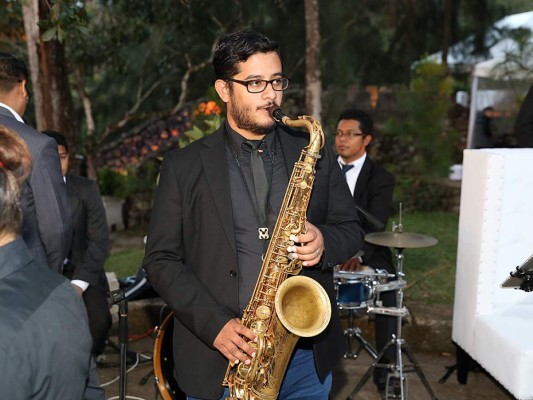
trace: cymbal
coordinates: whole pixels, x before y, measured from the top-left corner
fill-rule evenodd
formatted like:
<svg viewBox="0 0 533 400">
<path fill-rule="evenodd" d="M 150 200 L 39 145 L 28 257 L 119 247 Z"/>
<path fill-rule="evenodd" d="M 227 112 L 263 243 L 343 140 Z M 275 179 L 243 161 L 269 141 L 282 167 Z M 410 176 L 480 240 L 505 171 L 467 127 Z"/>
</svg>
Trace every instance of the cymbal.
<svg viewBox="0 0 533 400">
<path fill-rule="evenodd" d="M 438 243 L 438 240 L 430 236 L 421 234 L 405 232 L 376 232 L 365 235 L 365 241 L 374 244 L 388 247 L 401 248 L 421 248 L 433 246 Z"/>
</svg>

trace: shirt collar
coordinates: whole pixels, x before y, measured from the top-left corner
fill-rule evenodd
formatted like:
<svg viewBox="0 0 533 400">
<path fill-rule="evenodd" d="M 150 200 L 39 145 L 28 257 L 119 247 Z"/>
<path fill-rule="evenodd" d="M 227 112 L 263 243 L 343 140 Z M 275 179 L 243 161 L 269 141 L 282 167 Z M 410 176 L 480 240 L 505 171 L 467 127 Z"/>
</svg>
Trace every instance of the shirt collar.
<svg viewBox="0 0 533 400">
<path fill-rule="evenodd" d="M 0 106 L 1 106 L 7 109 L 12 113 L 16 120 L 22 123 L 24 123 L 24 122 L 20 115 L 14 110 L 11 107 L 4 103 L 0 102 Z"/>
<path fill-rule="evenodd" d="M 242 145 L 247 139 L 241 135 L 232 128 L 231 127 L 226 118 L 225 123 L 225 127 L 226 131 L 230 136 L 231 139 L 239 152 L 238 157 L 243 156 L 241 151 Z M 268 134 L 266 134 L 262 140 L 266 142 L 267 147 L 268 151 L 268 154 L 274 154 L 275 139 L 276 133 L 275 129 L 271 129 L 273 130 Z"/>
<path fill-rule="evenodd" d="M 361 157 L 349 163 L 345 163 L 339 155 L 337 159 L 340 166 L 341 165 L 353 165 L 354 167 L 354 169 L 360 169 L 364 163 L 365 159 L 366 160 L 367 155 L 366 151 Z"/>
</svg>

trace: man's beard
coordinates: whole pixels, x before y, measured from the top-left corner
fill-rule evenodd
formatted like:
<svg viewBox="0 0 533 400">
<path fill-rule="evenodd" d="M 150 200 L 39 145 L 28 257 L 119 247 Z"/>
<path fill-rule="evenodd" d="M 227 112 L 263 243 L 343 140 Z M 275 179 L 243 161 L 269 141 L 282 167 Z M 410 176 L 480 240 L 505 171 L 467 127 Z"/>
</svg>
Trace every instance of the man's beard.
<svg viewBox="0 0 533 400">
<path fill-rule="evenodd" d="M 233 118 L 238 128 L 244 130 L 252 132 L 256 134 L 263 135 L 270 133 L 276 124 L 274 120 L 268 123 L 264 124 L 260 124 L 252 119 L 252 115 L 251 106 L 237 106 L 234 96 L 231 93 L 233 108 Z"/>
</svg>

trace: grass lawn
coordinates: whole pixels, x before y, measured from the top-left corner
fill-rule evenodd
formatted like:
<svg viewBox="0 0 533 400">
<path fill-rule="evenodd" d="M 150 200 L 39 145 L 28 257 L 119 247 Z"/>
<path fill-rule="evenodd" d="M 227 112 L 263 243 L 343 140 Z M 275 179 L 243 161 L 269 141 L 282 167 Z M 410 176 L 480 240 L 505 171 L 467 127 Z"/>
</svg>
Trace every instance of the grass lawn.
<svg viewBox="0 0 533 400">
<path fill-rule="evenodd" d="M 123 251 L 110 255 L 106 261 L 105 266 L 105 270 L 108 272 L 115 272 L 118 278 L 134 275 L 136 275 L 141 265 L 144 254 L 144 250 L 140 250 L 136 249 L 136 250 L 127 251 Z"/>
<path fill-rule="evenodd" d="M 432 303 L 452 304 L 454 295 L 456 257 L 458 225 L 458 214 L 449 212 L 415 212 L 411 214 L 403 213 L 403 223 L 404 231 L 432 236 L 439 241 L 437 245 L 428 248 L 410 249 L 404 249 L 403 271 L 408 285 L 405 291 L 405 301 Z M 105 267 L 106 271 L 114 271 L 118 277 L 134 275 L 138 272 L 145 252 L 141 249 L 123 251 L 113 254 L 107 259 Z"/>
<path fill-rule="evenodd" d="M 431 303 L 453 304 L 455 280 L 458 224 L 458 214 L 449 212 L 424 213 L 404 214 L 403 219 L 404 232 L 410 232 L 432 236 L 439 241 L 436 245 L 428 248 L 410 249 L 404 249 L 403 271 L 408 285 L 405 291 L 405 299 L 418 302 Z"/>
</svg>

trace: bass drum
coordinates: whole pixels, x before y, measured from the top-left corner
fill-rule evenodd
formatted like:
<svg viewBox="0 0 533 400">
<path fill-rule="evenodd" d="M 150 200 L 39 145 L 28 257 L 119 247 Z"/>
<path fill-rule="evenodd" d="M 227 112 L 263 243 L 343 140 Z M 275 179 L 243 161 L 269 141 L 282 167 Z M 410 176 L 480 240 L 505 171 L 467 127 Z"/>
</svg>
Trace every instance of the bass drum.
<svg viewBox="0 0 533 400">
<path fill-rule="evenodd" d="M 153 364 L 156 384 L 158 390 L 163 400 L 185 400 L 186 396 L 179 388 L 177 383 L 173 375 L 174 370 L 173 351 L 173 330 L 174 322 L 173 313 L 169 313 L 166 317 L 160 327 L 156 329 L 156 336 L 154 348 Z"/>
</svg>

